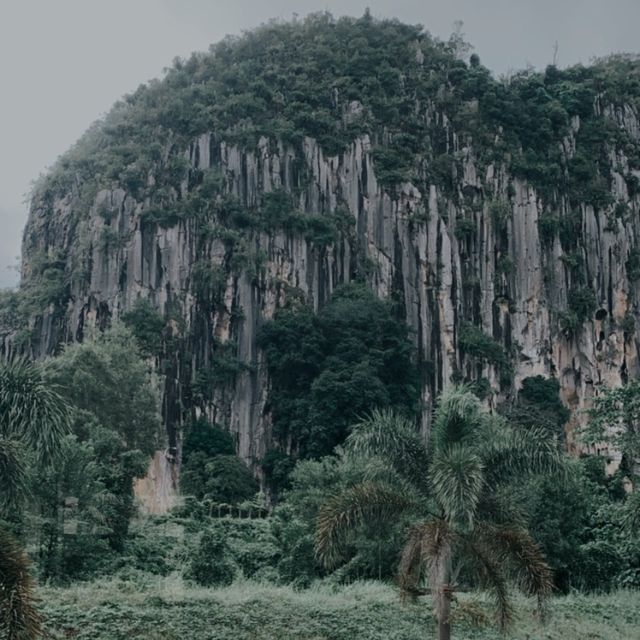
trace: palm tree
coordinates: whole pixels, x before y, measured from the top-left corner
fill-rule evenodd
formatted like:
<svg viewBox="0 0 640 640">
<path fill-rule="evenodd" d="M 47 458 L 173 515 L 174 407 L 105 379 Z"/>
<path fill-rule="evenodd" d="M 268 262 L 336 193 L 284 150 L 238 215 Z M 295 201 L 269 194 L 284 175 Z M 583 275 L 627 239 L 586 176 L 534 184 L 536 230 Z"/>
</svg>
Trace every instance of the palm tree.
<svg viewBox="0 0 640 640">
<path fill-rule="evenodd" d="M 45 381 L 41 367 L 25 360 L 18 359 L 12 362 L 0 361 L 0 517 L 19 505 L 25 491 L 26 460 L 24 455 L 30 451 L 38 464 L 50 464 L 55 458 L 69 425 L 69 414 L 67 405 L 53 387 Z M 27 555 L 10 533 L 0 528 L 0 630 L 8 640 L 20 640 L 39 637 L 42 632 L 41 621 L 34 604 L 33 584 L 29 571 L 29 561 Z"/>
<path fill-rule="evenodd" d="M 425 446 L 411 422 L 389 411 L 374 411 L 370 418 L 355 426 L 346 443 L 346 451 L 372 458 L 372 473 L 362 482 L 330 498 L 319 511 L 316 532 L 316 554 L 326 567 L 333 567 L 343 558 L 350 533 L 359 526 L 371 522 L 393 522 L 404 516 L 410 524 L 399 564 L 398 580 L 403 593 L 412 596 L 431 593 L 434 602 L 440 640 L 448 640 L 451 634 L 450 613 L 460 575 L 486 587 L 494 595 L 499 625 L 504 631 L 513 619 L 507 581 L 512 578 L 525 593 L 537 596 L 540 611 L 552 588 L 552 575 L 539 549 L 524 526 L 522 517 L 499 489 L 512 478 L 533 473 L 553 473 L 562 469 L 562 456 L 555 441 L 545 431 L 534 429 L 517 431 L 502 420 L 483 411 L 478 400 L 466 386 L 458 386 L 442 392 L 436 409 L 429 445 Z"/>
</svg>

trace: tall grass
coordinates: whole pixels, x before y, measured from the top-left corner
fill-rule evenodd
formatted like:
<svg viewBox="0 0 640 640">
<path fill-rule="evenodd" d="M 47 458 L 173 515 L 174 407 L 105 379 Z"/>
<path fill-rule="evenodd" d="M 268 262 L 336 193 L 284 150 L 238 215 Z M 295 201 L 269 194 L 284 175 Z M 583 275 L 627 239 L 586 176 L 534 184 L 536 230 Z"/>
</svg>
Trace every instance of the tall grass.
<svg viewBox="0 0 640 640">
<path fill-rule="evenodd" d="M 40 592 L 48 630 L 53 638 L 76 638 L 80 640 L 122 640 L 126 638 L 174 640 L 185 638 L 197 640 L 427 640 L 436 636 L 430 600 L 422 597 L 417 603 L 402 604 L 393 586 L 372 582 L 358 582 L 343 587 L 323 582 L 304 590 L 240 580 L 227 588 L 211 589 L 192 586 L 179 576 L 151 577 L 141 574 L 128 579 L 105 579 L 64 588 L 43 587 Z M 640 640 L 640 593 L 624 591 L 606 595 L 572 595 L 553 599 L 550 621 L 544 626 L 533 617 L 534 603 L 523 597 L 515 597 L 517 612 L 516 622 L 508 637 L 517 640 L 567 640 L 574 639 L 609 640 Z M 464 617 L 459 615 L 454 625 L 454 638 L 462 640 L 498 640 L 501 636 L 489 626 L 472 627 Z M 475 602 L 475 611 L 490 611 L 488 596 L 482 594 L 465 595 L 463 603 Z"/>
</svg>

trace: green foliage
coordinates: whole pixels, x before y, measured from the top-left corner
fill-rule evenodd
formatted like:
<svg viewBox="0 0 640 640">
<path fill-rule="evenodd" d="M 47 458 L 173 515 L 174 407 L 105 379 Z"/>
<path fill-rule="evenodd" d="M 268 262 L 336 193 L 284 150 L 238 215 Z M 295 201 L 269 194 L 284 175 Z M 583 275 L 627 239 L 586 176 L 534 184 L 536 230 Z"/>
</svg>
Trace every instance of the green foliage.
<svg viewBox="0 0 640 640">
<path fill-rule="evenodd" d="M 214 503 L 234 504 L 251 498 L 256 492 L 258 487 L 248 467 L 233 454 L 208 456 L 204 453 L 197 451 L 191 453 L 188 460 L 182 468 L 181 481 L 181 488 L 183 493 L 194 496 L 199 500 L 205 499 Z"/>
<path fill-rule="evenodd" d="M 146 298 L 142 298 L 137 300 L 132 309 L 122 316 L 122 320 L 126 326 L 130 328 L 145 355 L 157 355 L 161 352 L 163 341 L 162 337 L 165 327 L 164 319 L 160 315 Z"/>
<path fill-rule="evenodd" d="M 16 540 L 2 528 L 0 528 L 0 631 L 6 640 L 20 640 L 28 638 L 36 638 L 42 636 L 42 620 L 36 609 L 35 602 L 33 580 L 29 573 L 30 563 L 26 554 Z"/>
<path fill-rule="evenodd" d="M 569 291 L 569 296 L 568 303 L 570 312 L 574 314 L 580 324 L 591 319 L 597 307 L 597 299 L 594 291 L 589 287 L 580 287 Z"/>
<path fill-rule="evenodd" d="M 571 464 L 571 472 L 562 482 L 542 478 L 531 480 L 518 489 L 532 533 L 542 548 L 553 570 L 556 587 L 564 593 L 574 588 L 589 591 L 607 591 L 622 586 L 638 586 L 637 577 L 640 567 L 640 540 L 624 527 L 625 495 L 618 478 L 606 478 L 604 471 L 604 459 L 597 457 L 591 457 Z"/>
<path fill-rule="evenodd" d="M 149 455 L 158 447 L 160 430 L 158 401 L 155 389 L 155 383 L 141 357 L 138 346 L 131 332 L 123 327 L 117 326 L 93 339 L 65 347 L 60 356 L 47 360 L 46 369 L 48 378 L 58 386 L 63 397 L 78 410 L 92 415 L 103 425 L 120 437 L 127 448 L 131 450 L 137 449 Z M 77 420 L 76 427 L 80 436 L 85 428 L 81 420 Z"/>
<path fill-rule="evenodd" d="M 538 228 L 541 240 L 544 245 L 551 245 L 559 230 L 559 220 L 555 215 L 549 212 L 543 212 L 538 219 Z"/>
<path fill-rule="evenodd" d="M 317 584 L 308 590 L 242 581 L 225 588 L 207 589 L 186 584 L 179 579 L 146 577 L 138 580 L 119 578 L 75 585 L 70 589 L 43 587 L 42 592 L 47 631 L 56 639 L 74 633 L 77 640 L 107 640 L 136 637 L 147 640 L 192 638 L 198 640 L 214 637 L 218 640 L 314 640 L 321 638 L 336 640 L 422 640 L 436 637 L 437 631 L 432 610 L 421 603 L 401 602 L 394 586 L 370 581 L 337 586 L 331 583 Z M 584 595 L 578 593 L 552 598 L 553 620 L 544 626 L 530 615 L 532 601 L 525 597 L 514 597 L 515 612 L 518 622 L 508 636 L 513 640 L 528 640 L 542 636 L 549 640 L 563 640 L 575 638 L 597 638 L 601 640 L 633 639 L 640 622 L 637 591 L 621 591 L 611 594 Z M 459 594 L 452 611 L 459 637 L 471 640 L 500 640 L 501 634 L 481 623 L 480 627 L 465 613 L 474 609 L 490 620 L 490 598 L 485 594 Z"/>
<path fill-rule="evenodd" d="M 522 387 L 518 393 L 517 402 L 505 414 L 508 420 L 525 428 L 543 428 L 553 434 L 557 434 L 562 440 L 564 424 L 569 420 L 570 412 L 562 403 L 559 396 L 560 387 L 558 381 L 553 378 L 547 378 L 540 375 L 526 378 L 522 381 Z"/>
<path fill-rule="evenodd" d="M 114 523 L 122 524 L 116 512 L 121 503 L 121 498 L 107 489 L 106 483 L 113 473 L 112 469 L 102 467 L 98 458 L 102 451 L 89 440 L 81 441 L 73 434 L 65 438 L 58 462 L 55 466 L 48 468 L 37 467 L 31 470 L 29 487 L 31 500 L 37 509 L 27 511 L 26 520 L 36 536 L 39 553 L 38 572 L 44 579 L 60 582 L 75 580 L 90 579 L 107 568 L 113 560 L 113 550 L 109 544 L 109 537 L 115 535 Z"/>
<path fill-rule="evenodd" d="M 190 562 L 188 576 L 200 585 L 209 586 L 224 586 L 229 584 L 233 581 L 234 575 L 233 565 L 229 559 L 227 545 L 220 533 L 213 531 L 204 531 L 200 543 Z"/>
<path fill-rule="evenodd" d="M 512 212 L 512 208 L 508 200 L 497 198 L 489 202 L 488 210 L 495 229 L 500 232 L 505 229 Z"/>
<path fill-rule="evenodd" d="M 275 582 L 279 579 L 276 569 L 281 556 L 281 550 L 273 531 L 273 521 L 269 518 L 219 518 L 211 521 L 209 528 L 217 533 L 225 540 L 228 556 L 245 578 Z"/>
<path fill-rule="evenodd" d="M 63 506 L 59 499 L 60 494 L 78 497 L 79 519 L 83 513 L 101 514 L 97 523 L 96 516 L 89 517 L 112 549 L 122 551 L 134 508 L 132 480 L 145 474 L 151 454 L 161 446 L 159 411 L 156 385 L 141 356 L 136 340 L 127 329 L 118 325 L 95 339 L 66 347 L 60 355 L 46 362 L 46 376 L 72 408 L 71 426 L 78 443 L 70 443 L 65 459 L 55 473 L 43 476 L 43 470 L 38 470 L 35 493 L 39 507 L 47 516 L 42 526 L 51 529 L 50 537 L 41 536 L 42 569 L 50 577 L 63 578 L 68 572 L 74 576 L 77 570 L 91 572 L 90 566 L 82 568 L 83 558 L 97 569 L 103 549 L 93 539 L 80 537 L 74 540 L 75 548 L 69 550 L 59 534 Z M 65 558 L 68 552 L 79 558 L 73 562 Z M 87 473 L 83 487 L 82 469 Z"/>
<path fill-rule="evenodd" d="M 514 74 L 507 80 L 496 80 L 475 55 L 468 66 L 456 56 L 467 44 L 436 41 L 423 28 L 389 20 L 338 18 L 323 12 L 295 22 L 272 22 L 239 38 L 228 38 L 213 46 L 210 52 L 176 60 L 163 79 L 151 81 L 117 103 L 104 120 L 96 123 L 35 187 L 36 200 L 46 208 L 73 186 L 78 192 L 77 216 L 86 216 L 98 187 L 122 186 L 137 200 L 150 199 L 143 217 L 154 224 L 171 225 L 192 217 L 208 217 L 216 207 L 215 199 L 226 191 L 226 177 L 215 170 L 188 167 L 184 152 L 195 137 L 213 130 L 216 141 L 253 149 L 260 137 L 301 150 L 305 137 L 315 138 L 328 156 L 340 153 L 359 135 L 370 134 L 377 179 L 388 190 L 407 180 L 426 181 L 453 195 L 458 158 L 453 156 L 441 123 L 443 113 L 458 136 L 472 135 L 481 162 L 510 160 L 513 173 L 529 180 L 549 199 L 560 190 L 602 209 L 610 200 L 606 145 L 630 146 L 630 139 L 593 108 L 596 95 L 617 105 L 635 100 L 633 92 L 638 74 L 638 61 L 622 57 L 599 61 L 590 67 L 548 68 L 543 74 L 529 70 Z M 576 116 L 580 117 L 576 154 L 568 163 L 560 155 L 560 143 L 571 132 L 569 121 Z M 267 202 L 265 220 L 286 222 L 286 207 L 274 209 Z M 260 217 L 243 211 L 235 221 L 246 229 L 258 224 Z M 300 175 L 294 188 L 300 187 L 308 177 Z M 181 185 L 188 187 L 186 199 Z"/>
<path fill-rule="evenodd" d="M 37 637 L 42 633 L 41 619 L 36 607 L 33 581 L 30 572 L 30 561 L 21 545 L 5 527 L 4 519 L 10 517 L 19 525 L 22 504 L 28 493 L 28 463 L 35 464 L 39 469 L 50 470 L 59 462 L 69 424 L 69 408 L 54 386 L 45 381 L 41 365 L 18 359 L 11 362 L 0 359 L 0 632 L 9 640 Z"/>
<path fill-rule="evenodd" d="M 379 147 L 374 150 L 373 155 L 378 182 L 385 187 L 392 188 L 396 185 L 412 180 L 415 161 L 409 149 L 398 144 L 387 147 Z"/>
<path fill-rule="evenodd" d="M 283 495 L 284 501 L 275 509 L 273 528 L 281 553 L 277 568 L 281 581 L 305 587 L 326 573 L 314 554 L 314 542 L 316 522 L 320 508 L 331 496 L 345 490 L 353 484 L 363 482 L 371 471 L 367 461 L 339 450 L 337 456 L 329 456 L 316 460 L 306 460 L 298 462 L 290 477 L 290 489 Z M 348 561 L 333 574 L 333 579 L 340 582 L 366 578 L 393 578 L 396 569 L 397 551 L 400 545 L 404 521 L 400 519 L 396 523 L 380 525 L 373 521 L 350 536 L 344 552 Z"/>
<path fill-rule="evenodd" d="M 488 336 L 478 327 L 469 323 L 462 323 L 459 333 L 458 340 L 459 346 L 462 352 L 474 358 L 484 361 L 502 368 L 506 368 L 510 365 L 507 355 L 503 346 L 499 343 Z"/>
<path fill-rule="evenodd" d="M 455 234 L 457 239 L 462 241 L 471 239 L 475 235 L 476 231 L 476 225 L 473 219 L 465 218 L 460 218 L 456 220 Z"/>
<path fill-rule="evenodd" d="M 395 406 L 413 412 L 417 398 L 418 378 L 417 368 L 411 361 L 412 350 L 404 323 L 394 319 L 390 306 L 362 287 L 350 285 L 337 289 L 329 303 L 316 316 L 307 308 L 281 310 L 273 321 L 262 328 L 258 338 L 259 344 L 265 351 L 272 381 L 271 405 L 274 423 L 274 433 L 281 443 L 292 441 L 294 449 L 302 457 L 317 457 L 331 452 L 336 445 L 343 441 L 354 418 L 376 406 Z"/>
<path fill-rule="evenodd" d="M 506 503 L 500 499 L 516 478 L 551 475 L 562 471 L 563 463 L 554 440 L 539 429 L 523 435 L 504 422 L 482 413 L 479 401 L 467 387 L 449 388 L 439 397 L 431 431 L 431 442 L 428 450 L 410 423 L 388 411 L 377 412 L 356 426 L 347 440 L 346 449 L 371 461 L 368 477 L 332 495 L 321 507 L 316 522 L 316 554 L 329 569 L 342 560 L 350 535 L 365 525 L 394 525 L 404 515 L 412 525 L 406 531 L 398 572 L 400 587 L 410 595 L 420 592 L 425 583 L 431 588 L 440 627 L 450 625 L 450 598 L 441 594 L 444 588 L 454 590 L 458 577 L 451 572 L 458 563 L 470 569 L 463 579 L 470 584 L 484 584 L 494 596 L 499 625 L 504 630 L 513 619 L 506 583 L 510 571 L 516 583 L 528 593 L 537 595 L 540 603 L 551 593 L 551 573 L 539 549 L 517 516 L 517 501 Z"/>
<path fill-rule="evenodd" d="M 289 487 L 289 476 L 295 464 L 294 458 L 279 450 L 273 448 L 268 450 L 260 462 L 261 469 L 263 470 L 268 485 L 273 491 L 277 495 Z"/>
<path fill-rule="evenodd" d="M 589 287 L 583 286 L 569 289 L 568 302 L 568 310 L 559 313 L 559 323 L 562 331 L 567 338 L 573 338 L 577 336 L 582 329 L 584 322 L 592 319 L 597 307 L 597 299 L 594 291 Z"/>
<path fill-rule="evenodd" d="M 234 441 L 230 433 L 217 425 L 213 425 L 201 418 L 192 423 L 186 428 L 182 454 L 183 462 L 188 462 L 190 455 L 195 452 L 201 452 L 208 456 L 223 455 L 233 455 L 235 451 Z"/>
<path fill-rule="evenodd" d="M 628 278 L 630 282 L 635 282 L 640 279 L 640 251 L 637 247 L 633 247 L 629 251 L 625 265 Z"/>
<path fill-rule="evenodd" d="M 215 503 L 234 504 L 251 498 L 256 492 L 258 488 L 249 468 L 235 455 L 235 444 L 230 433 L 200 418 L 187 427 L 183 451 L 183 462 L 181 470 L 181 489 L 183 494 L 190 495 L 200 501 L 205 500 Z"/>
<path fill-rule="evenodd" d="M 594 398 L 593 406 L 589 412 L 590 420 L 583 435 L 586 441 L 590 443 L 607 442 L 614 448 L 622 453 L 627 463 L 630 479 L 635 485 L 637 481 L 637 475 L 634 461 L 640 458 L 640 380 L 634 379 L 624 386 L 612 389 L 606 389 L 599 395 Z"/>
<path fill-rule="evenodd" d="M 69 408 L 60 388 L 48 380 L 41 365 L 18 359 L 11 362 L 0 359 L 0 436 L 4 443 L 13 442 L 21 449 L 27 449 L 35 453 L 40 464 L 50 464 L 54 462 L 63 437 L 69 427 Z M 5 482 L 9 480 L 8 475 Z"/>
<path fill-rule="evenodd" d="M 53 306 L 55 311 L 61 311 L 69 296 L 69 279 L 65 269 L 66 257 L 62 252 L 53 252 L 47 253 L 43 252 L 30 256 L 30 271 L 25 274 L 18 295 L 20 312 L 23 316 L 30 317 L 44 313 L 48 307 Z"/>
</svg>

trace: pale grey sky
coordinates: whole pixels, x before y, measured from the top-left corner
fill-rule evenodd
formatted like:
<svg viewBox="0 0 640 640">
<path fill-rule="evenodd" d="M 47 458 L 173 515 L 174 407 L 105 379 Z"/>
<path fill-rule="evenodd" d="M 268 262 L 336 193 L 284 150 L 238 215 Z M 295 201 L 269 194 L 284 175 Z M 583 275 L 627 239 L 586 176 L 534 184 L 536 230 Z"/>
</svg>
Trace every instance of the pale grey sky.
<svg viewBox="0 0 640 640">
<path fill-rule="evenodd" d="M 0 287 L 17 283 L 17 273 L 9 268 L 18 261 L 21 232 L 27 216 L 23 200 L 32 179 L 53 163 L 115 100 L 161 72 L 176 55 L 185 56 L 195 50 L 204 50 L 228 33 L 238 33 L 274 17 L 291 18 L 295 11 L 303 17 L 307 12 L 329 10 L 335 15 L 362 15 L 367 5 L 376 17 L 397 17 L 406 22 L 423 24 L 434 35 L 447 38 L 456 20 L 464 21 L 463 31 L 486 66 L 498 73 L 527 66 L 543 67 L 553 59 L 554 42 L 558 42 L 558 61 L 563 66 L 618 51 L 639 51 L 640 0 L 295 0 L 0 0 L 0 283 Z"/>
</svg>

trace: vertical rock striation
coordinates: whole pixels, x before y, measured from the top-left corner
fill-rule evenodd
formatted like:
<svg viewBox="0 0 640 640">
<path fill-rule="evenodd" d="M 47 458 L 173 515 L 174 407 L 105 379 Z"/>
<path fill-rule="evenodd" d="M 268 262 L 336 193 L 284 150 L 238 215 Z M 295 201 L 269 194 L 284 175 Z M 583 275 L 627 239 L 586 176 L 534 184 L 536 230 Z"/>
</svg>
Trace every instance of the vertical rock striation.
<svg viewBox="0 0 640 640">
<path fill-rule="evenodd" d="M 181 425 L 198 412 L 232 431 L 240 457 L 255 464 L 271 445 L 268 368 L 256 341 L 257 330 L 283 305 L 301 299 L 318 310 L 340 284 L 361 278 L 380 298 L 392 298 L 409 326 L 423 374 L 422 429 L 427 433 L 434 396 L 454 379 L 483 381 L 490 407 L 513 398 L 524 378 L 537 375 L 557 377 L 564 403 L 572 410 L 568 436 L 601 386 L 616 386 L 638 372 L 636 332 L 640 271 L 638 235 L 640 121 L 635 100 L 627 100 L 580 86 L 580 69 L 562 81 L 561 72 L 552 68 L 544 78 L 525 79 L 518 101 L 533 87 L 527 119 L 538 109 L 549 121 L 560 113 L 562 135 L 536 147 L 538 133 L 517 121 L 507 130 L 495 98 L 511 94 L 474 60 L 467 67 L 444 45 L 429 41 L 421 31 L 395 23 L 376 23 L 365 19 L 334 23 L 322 16 L 301 25 L 274 26 L 235 44 L 222 43 L 209 58 L 193 58 L 162 83 L 137 92 L 120 110 L 101 129 L 91 152 L 76 154 L 35 193 L 23 243 L 22 288 L 28 301 L 26 326 L 9 326 L 0 333 L 4 352 L 27 350 L 39 358 L 124 316 L 140 300 L 148 300 L 165 320 L 162 352 L 152 356 L 164 382 L 163 412 L 170 455 L 179 454 Z M 318 70 L 318 122 L 302 113 L 295 136 L 272 133 L 284 108 L 306 109 L 303 98 L 315 105 L 314 87 L 299 86 L 290 96 L 272 69 L 288 74 L 300 42 L 293 37 L 299 29 L 334 37 L 336 25 L 365 34 L 360 40 L 345 36 L 340 44 L 385 57 L 385 81 L 396 90 L 399 107 L 389 112 L 377 93 L 359 102 Z M 229 128 L 200 125 L 199 94 L 233 56 L 237 45 L 237 64 L 272 64 L 259 88 L 275 106 L 259 111 L 268 99 L 247 93 L 252 73 L 213 82 L 218 119 L 255 107 L 253 114 Z M 170 116 L 182 127 L 180 136 L 167 126 L 161 98 L 186 87 Z M 324 128 L 349 139 L 337 152 L 330 136 L 326 144 L 311 130 Z M 188 98 L 195 102 L 193 126 L 179 120 Z M 529 159 L 531 149 L 548 160 L 542 169 Z M 252 116 L 259 124 L 243 139 L 243 128 Z M 412 145 L 412 168 L 407 170 L 406 147 Z M 365 92 L 354 75 L 350 91 Z M 594 166 L 588 154 L 596 148 L 601 155 Z M 341 74 L 355 73 L 350 62 Z"/>
</svg>

